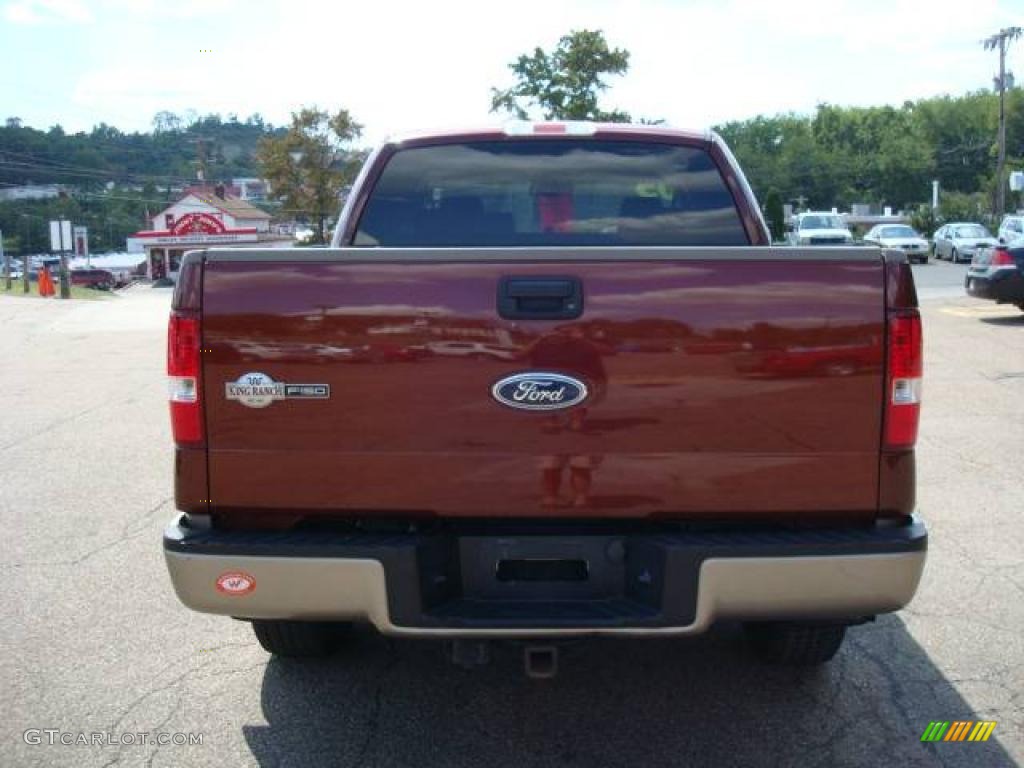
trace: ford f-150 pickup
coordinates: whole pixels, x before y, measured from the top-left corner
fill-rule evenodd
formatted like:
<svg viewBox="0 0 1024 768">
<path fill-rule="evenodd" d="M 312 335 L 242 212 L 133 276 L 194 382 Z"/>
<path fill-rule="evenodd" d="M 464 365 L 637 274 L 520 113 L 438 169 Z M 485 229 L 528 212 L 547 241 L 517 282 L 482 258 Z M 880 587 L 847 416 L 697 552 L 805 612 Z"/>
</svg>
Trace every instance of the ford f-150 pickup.
<svg viewBox="0 0 1024 768">
<path fill-rule="evenodd" d="M 387 635 L 445 638 L 462 664 L 483 659 L 490 639 L 524 639 L 528 672 L 552 674 L 560 638 L 589 635 L 647 637 L 698 634 L 717 621 L 743 622 L 756 649 L 773 661 L 824 663 L 838 651 L 847 627 L 899 609 L 914 596 L 925 561 L 926 531 L 915 513 L 915 455 L 922 369 L 921 328 L 912 274 L 903 254 L 878 249 L 773 247 L 751 189 L 720 137 L 657 127 L 576 123 L 512 123 L 506 129 L 417 135 L 386 143 L 369 156 L 345 204 L 329 249 L 204 249 L 185 257 L 175 291 L 167 341 L 177 514 L 164 533 L 164 551 L 175 591 L 189 608 L 250 621 L 263 647 L 282 656 L 332 652 L 353 623 L 369 623 Z"/>
</svg>

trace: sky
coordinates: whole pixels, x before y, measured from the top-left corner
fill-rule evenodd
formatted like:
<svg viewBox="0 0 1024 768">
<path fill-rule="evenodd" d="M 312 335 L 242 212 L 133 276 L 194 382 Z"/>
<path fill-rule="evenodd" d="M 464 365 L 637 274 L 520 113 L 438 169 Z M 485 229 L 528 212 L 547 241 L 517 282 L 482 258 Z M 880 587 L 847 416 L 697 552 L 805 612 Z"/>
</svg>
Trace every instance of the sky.
<svg viewBox="0 0 1024 768">
<path fill-rule="evenodd" d="M 44 129 L 58 123 L 69 133 L 103 122 L 125 131 L 149 130 L 156 111 L 238 114 L 240 120 L 257 111 L 273 124 L 283 124 L 301 105 L 348 109 L 363 126 L 367 144 L 406 131 L 492 122 L 489 89 L 512 84 L 508 63 L 537 46 L 550 50 L 570 29 L 602 29 L 610 44 L 631 51 L 629 74 L 612 79 L 601 106 L 691 129 L 764 114 L 809 113 L 821 102 L 843 105 L 901 104 L 906 100 L 991 87 L 998 59 L 979 42 L 1002 27 L 1024 24 L 1024 0 L 857 1 L 653 0 L 521 0 L 499 3 L 470 0 L 331 2 L 327 0 L 0 0 L 0 119 L 17 115 L 27 125 Z M 1007 63 L 1024 83 L 1024 41 L 1012 46 Z"/>
</svg>

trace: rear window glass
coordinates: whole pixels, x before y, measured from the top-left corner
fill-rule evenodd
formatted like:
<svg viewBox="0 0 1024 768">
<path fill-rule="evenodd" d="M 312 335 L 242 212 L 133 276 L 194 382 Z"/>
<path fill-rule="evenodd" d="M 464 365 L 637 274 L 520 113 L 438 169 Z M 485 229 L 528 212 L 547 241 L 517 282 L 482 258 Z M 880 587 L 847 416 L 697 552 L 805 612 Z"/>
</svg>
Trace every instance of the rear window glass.
<svg viewBox="0 0 1024 768">
<path fill-rule="evenodd" d="M 354 241 L 355 246 L 414 247 L 642 245 L 688 246 L 703 245 L 744 245 L 749 242 L 731 195 L 709 154 L 700 148 L 643 142 L 556 139 L 552 140 L 472 142 L 407 149 L 397 152 L 387 163 L 361 216 Z"/>
</svg>

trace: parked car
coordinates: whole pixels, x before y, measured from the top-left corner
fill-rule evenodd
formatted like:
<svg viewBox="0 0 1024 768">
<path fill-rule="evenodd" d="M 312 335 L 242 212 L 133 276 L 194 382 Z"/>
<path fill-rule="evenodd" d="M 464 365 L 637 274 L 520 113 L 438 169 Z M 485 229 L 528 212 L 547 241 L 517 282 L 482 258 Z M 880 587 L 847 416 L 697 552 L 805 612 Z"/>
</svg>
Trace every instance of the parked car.
<svg viewBox="0 0 1024 768">
<path fill-rule="evenodd" d="M 1024 242 L 1020 242 L 1017 246 L 998 245 L 994 247 L 981 249 L 975 254 L 965 277 L 965 288 L 968 295 L 979 298 L 992 300 L 999 304 L 1014 304 L 1024 312 Z"/>
<path fill-rule="evenodd" d="M 953 222 L 940 227 L 933 235 L 932 253 L 936 259 L 950 259 L 954 264 L 962 260 L 970 261 L 979 247 L 988 247 L 996 245 L 997 241 L 983 225 L 977 223 L 961 222 Z"/>
<path fill-rule="evenodd" d="M 114 276 L 110 271 L 101 269 L 91 269 L 87 268 L 72 270 L 69 272 L 71 284 L 101 290 L 110 290 L 115 286 L 117 281 Z"/>
<path fill-rule="evenodd" d="M 1016 214 L 1011 214 L 1005 216 L 1000 224 L 997 235 L 999 242 L 1008 245 L 1013 245 L 1020 240 L 1024 240 L 1024 215 Z"/>
<path fill-rule="evenodd" d="M 873 227 L 864 237 L 864 243 L 881 247 L 902 250 L 910 262 L 916 262 L 927 263 L 929 258 L 928 247 L 928 241 L 910 226 L 899 224 L 880 224 Z"/>
<path fill-rule="evenodd" d="M 852 234 L 839 215 L 829 212 L 804 212 L 794 217 L 787 238 L 791 245 L 848 245 L 854 243 Z"/>
<path fill-rule="evenodd" d="M 466 666 L 486 660 L 491 640 L 521 640 L 530 675 L 551 677 L 565 636 L 669 637 L 702 634 L 718 621 L 743 621 L 756 650 L 778 663 L 817 665 L 834 657 L 848 628 L 907 605 L 917 588 L 926 559 L 926 527 L 914 514 L 915 450 L 921 402 L 922 336 L 913 273 L 905 259 L 875 248 L 773 248 L 756 200 L 731 154 L 717 135 L 620 124 L 514 123 L 507 129 L 424 134 L 388 142 L 368 156 L 329 247 L 312 258 L 308 248 L 194 250 L 185 257 L 171 307 L 167 351 L 177 513 L 164 532 L 164 555 L 177 596 L 192 609 L 250 621 L 259 644 L 278 656 L 326 655 L 344 643 L 350 622 L 371 624 L 384 634 L 449 640 L 453 660 Z M 379 324 L 400 296 L 403 316 L 432 318 L 403 330 L 403 343 L 458 357 L 458 366 L 309 365 L 313 360 L 241 362 L 224 351 L 243 340 L 284 341 L 301 328 L 304 343 L 332 344 Z M 704 355 L 633 354 L 610 366 L 584 331 L 588 325 L 633 343 L 686 344 L 680 318 L 712 344 Z M 484 324 L 537 340 L 526 355 L 502 365 L 510 346 L 433 338 L 438 329 L 480 328 Z M 757 343 L 777 348 L 770 380 L 743 375 L 734 366 L 740 350 Z M 857 350 L 839 360 L 820 347 Z M 636 195 L 641 186 L 666 191 L 654 197 Z"/>
</svg>

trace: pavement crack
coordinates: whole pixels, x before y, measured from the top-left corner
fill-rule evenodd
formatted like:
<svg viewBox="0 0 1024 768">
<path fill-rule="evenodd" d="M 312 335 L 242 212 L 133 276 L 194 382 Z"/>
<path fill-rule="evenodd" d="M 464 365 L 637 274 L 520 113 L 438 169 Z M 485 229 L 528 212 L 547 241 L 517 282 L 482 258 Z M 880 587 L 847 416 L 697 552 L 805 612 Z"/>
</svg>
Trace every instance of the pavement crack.
<svg viewBox="0 0 1024 768">
<path fill-rule="evenodd" d="M 67 416 L 58 419 L 28 434 L 0 446 L 0 452 L 6 451 L 36 439 L 70 423 L 101 409 L 119 406 L 131 402 L 135 396 L 151 387 L 153 383 L 147 382 L 146 384 L 127 393 L 125 397 L 111 401 L 104 401 Z"/>
<path fill-rule="evenodd" d="M 376 739 L 381 723 L 381 714 L 383 707 L 383 696 L 385 685 L 389 678 L 391 673 L 398 665 L 399 659 L 394 640 L 387 639 L 388 657 L 378 677 L 372 696 L 372 702 L 366 724 L 367 732 L 352 765 L 359 766 L 365 765 L 365 760 L 372 746 L 376 743 Z M 376 764 L 376 759 L 372 762 Z"/>
<path fill-rule="evenodd" d="M 143 527 L 129 532 L 133 521 L 137 522 L 150 517 L 173 500 L 173 497 L 167 497 L 124 525 L 121 535 L 115 539 L 94 547 L 78 557 L 67 560 L 45 561 L 33 561 L 0 565 L 0 571 L 34 567 L 78 566 L 96 555 L 150 532 L 148 527 Z"/>
<path fill-rule="evenodd" d="M 156 504 L 137 515 L 130 517 L 122 529 L 122 534 L 127 534 L 134 524 L 141 524 L 148 523 L 153 516 L 164 507 L 173 500 L 174 496 L 167 496 L 161 500 Z"/>
</svg>

